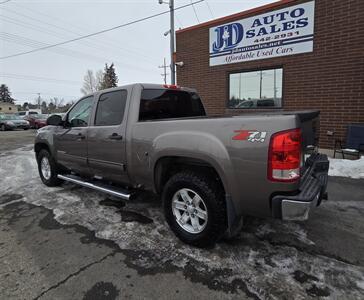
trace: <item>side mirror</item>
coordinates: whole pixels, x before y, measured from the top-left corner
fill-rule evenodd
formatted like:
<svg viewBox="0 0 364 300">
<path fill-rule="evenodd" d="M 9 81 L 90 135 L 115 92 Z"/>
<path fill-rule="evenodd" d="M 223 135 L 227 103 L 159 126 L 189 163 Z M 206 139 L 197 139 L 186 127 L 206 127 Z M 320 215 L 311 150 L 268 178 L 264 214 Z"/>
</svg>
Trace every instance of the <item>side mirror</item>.
<svg viewBox="0 0 364 300">
<path fill-rule="evenodd" d="M 46 120 L 47 125 L 60 126 L 62 123 L 62 117 L 58 115 L 53 115 L 49 117 L 48 116 L 47 122 Z"/>
</svg>

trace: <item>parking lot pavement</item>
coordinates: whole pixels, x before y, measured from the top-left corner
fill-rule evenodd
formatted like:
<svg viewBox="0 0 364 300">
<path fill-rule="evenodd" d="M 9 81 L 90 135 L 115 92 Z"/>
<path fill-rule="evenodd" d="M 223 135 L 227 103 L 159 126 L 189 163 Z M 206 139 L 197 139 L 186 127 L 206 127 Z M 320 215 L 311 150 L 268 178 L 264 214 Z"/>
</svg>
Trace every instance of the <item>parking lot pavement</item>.
<svg viewBox="0 0 364 300">
<path fill-rule="evenodd" d="M 159 199 L 145 193 L 134 201 L 126 204 L 96 192 L 70 184 L 55 188 L 48 188 L 42 185 L 37 173 L 32 145 L 25 145 L 21 148 L 1 149 L 0 160 L 0 283 L 0 295 L 5 298 L 26 299 L 164 299 L 194 297 L 200 299 L 306 299 L 314 298 L 363 299 L 364 295 L 364 180 L 330 177 L 329 193 L 330 199 L 317 209 L 306 223 L 283 222 L 276 220 L 250 218 L 241 234 L 234 241 L 218 243 L 215 248 L 205 250 L 189 247 L 175 238 L 164 221 Z"/>
<path fill-rule="evenodd" d="M 18 130 L 4 131 L 0 131 L 0 154 L 5 152 L 8 151 L 16 149 L 25 145 L 33 143 L 35 134 L 35 130 L 31 129 L 27 130 Z"/>
</svg>

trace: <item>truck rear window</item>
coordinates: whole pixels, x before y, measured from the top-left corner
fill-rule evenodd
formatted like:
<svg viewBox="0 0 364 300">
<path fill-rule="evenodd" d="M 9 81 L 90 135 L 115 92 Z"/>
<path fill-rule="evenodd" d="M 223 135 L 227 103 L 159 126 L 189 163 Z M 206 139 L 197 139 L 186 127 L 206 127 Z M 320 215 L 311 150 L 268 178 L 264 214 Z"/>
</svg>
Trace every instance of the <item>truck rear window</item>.
<svg viewBox="0 0 364 300">
<path fill-rule="evenodd" d="M 205 116 L 206 114 L 200 98 L 196 93 L 178 90 L 154 89 L 145 89 L 142 91 L 139 114 L 139 121 L 156 120 L 174 118 L 180 118 L 200 116 Z"/>
</svg>

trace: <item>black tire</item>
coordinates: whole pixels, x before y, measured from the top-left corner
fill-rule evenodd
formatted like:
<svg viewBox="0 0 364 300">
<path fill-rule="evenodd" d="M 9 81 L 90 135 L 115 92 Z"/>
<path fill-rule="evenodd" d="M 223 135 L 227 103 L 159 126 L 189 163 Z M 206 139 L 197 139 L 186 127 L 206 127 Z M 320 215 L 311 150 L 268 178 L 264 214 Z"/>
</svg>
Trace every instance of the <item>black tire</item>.
<svg viewBox="0 0 364 300">
<path fill-rule="evenodd" d="M 204 174 L 190 171 L 183 171 L 172 176 L 165 185 L 162 196 L 165 216 L 167 222 L 172 230 L 179 239 L 188 244 L 203 248 L 213 246 L 225 233 L 227 226 L 226 204 L 224 198 L 224 193 L 220 184 L 213 179 Z M 207 222 L 203 230 L 199 233 L 191 233 L 187 231 L 178 224 L 176 218 L 173 213 L 172 204 L 172 200 L 175 193 L 182 189 L 189 189 L 196 193 L 202 198 L 207 210 Z"/>
<path fill-rule="evenodd" d="M 56 164 L 53 158 L 49 152 L 45 149 L 42 149 L 37 156 L 38 168 L 39 174 L 41 179 L 44 184 L 50 187 L 59 186 L 62 182 L 62 180 L 58 179 L 57 174 L 58 176 L 58 169 Z M 49 178 L 45 178 L 42 172 L 41 167 L 41 163 L 43 158 L 48 160 L 50 167 L 50 173 L 51 173 Z"/>
<path fill-rule="evenodd" d="M 5 124 L 2 124 L 0 128 L 1 131 L 5 131 L 6 129 L 6 128 Z"/>
</svg>

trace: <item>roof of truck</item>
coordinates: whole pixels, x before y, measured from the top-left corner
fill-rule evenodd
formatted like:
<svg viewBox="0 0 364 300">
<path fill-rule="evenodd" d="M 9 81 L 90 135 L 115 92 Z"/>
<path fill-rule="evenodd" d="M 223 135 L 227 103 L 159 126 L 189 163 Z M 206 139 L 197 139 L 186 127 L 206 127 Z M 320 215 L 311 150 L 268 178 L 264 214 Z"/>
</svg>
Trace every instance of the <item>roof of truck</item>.
<svg viewBox="0 0 364 300">
<path fill-rule="evenodd" d="M 82 97 L 83 98 L 96 95 L 96 94 L 114 91 L 116 90 L 129 89 L 139 84 L 142 88 L 147 89 L 167 89 L 180 90 L 192 92 L 196 92 L 196 90 L 191 88 L 179 86 L 177 85 L 161 84 L 151 83 L 131 83 L 133 84 L 129 84 L 110 88 L 93 92 Z"/>
</svg>

